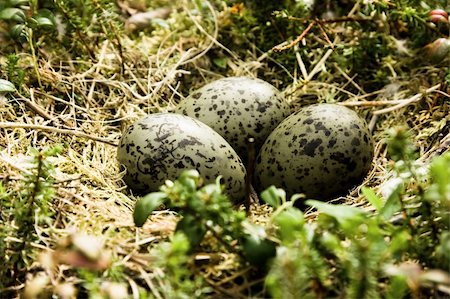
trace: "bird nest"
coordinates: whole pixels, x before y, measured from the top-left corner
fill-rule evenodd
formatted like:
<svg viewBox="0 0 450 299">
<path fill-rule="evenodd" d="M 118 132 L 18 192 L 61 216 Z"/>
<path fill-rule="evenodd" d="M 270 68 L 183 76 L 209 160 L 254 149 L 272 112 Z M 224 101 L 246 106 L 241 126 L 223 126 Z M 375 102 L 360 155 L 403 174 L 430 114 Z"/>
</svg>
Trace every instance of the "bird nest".
<svg viewBox="0 0 450 299">
<path fill-rule="evenodd" d="M 46 277 L 45 288 L 61 295 L 83 281 L 89 281 L 89 276 L 80 272 L 80 268 L 109 273 L 109 277 L 114 277 L 114 271 L 120 272 L 120 282 L 137 299 L 140 287 L 146 289 L 157 298 L 164 298 L 164 270 L 156 266 L 152 249 L 172 235 L 179 217 L 175 211 L 161 210 L 153 212 L 148 222 L 138 230 L 133 223 L 132 212 L 137 198 L 122 181 L 124 173 L 116 160 L 117 144 L 124 129 L 140 117 L 153 112 L 169 112 L 191 91 L 217 78 L 242 75 L 265 79 L 281 89 L 294 109 L 314 103 L 335 103 L 354 109 L 367 120 L 375 141 L 375 155 L 372 169 L 362 184 L 356 187 L 346 196 L 334 200 L 350 205 L 372 209 L 360 192 L 360 186 L 370 186 L 378 193 L 390 176 L 390 163 L 386 149 L 386 129 L 404 125 L 414 132 L 414 143 L 420 152 L 420 161 L 425 164 L 433 157 L 447 151 L 450 141 L 450 90 L 443 80 L 447 69 L 441 65 L 422 65 L 397 74 L 393 69 L 391 83 L 376 90 L 369 91 L 337 64 L 328 62 L 336 45 L 350 43 L 354 36 L 349 32 L 339 32 L 342 41 L 306 36 L 298 41 L 310 38 L 315 45 L 330 45 L 327 51 L 306 47 L 304 54 L 314 50 L 314 61 L 303 63 L 305 56 L 297 55 L 298 65 L 293 69 L 278 61 L 275 51 L 236 50 L 221 43 L 221 31 L 230 27 L 229 18 L 239 7 L 213 7 L 208 1 L 205 9 L 208 19 L 203 20 L 190 2 L 184 1 L 181 9 L 173 8 L 165 21 L 171 29 L 178 23 L 177 31 L 170 31 L 163 26 L 154 28 L 150 34 L 121 34 L 103 39 L 93 50 L 93 59 L 78 59 L 58 48 L 40 49 L 37 56 L 26 50 L 17 54 L 20 58 L 17 68 L 24 69 L 31 78 L 11 95 L 2 96 L 0 119 L 0 164 L 3 194 L 19 194 L 23 188 L 24 179 L 30 171 L 30 148 L 40 150 L 62 144 L 62 152 L 51 159 L 54 194 L 50 202 L 51 221 L 40 221 L 38 211 L 34 212 L 31 223 L 38 237 L 31 243 L 32 250 L 22 268 L 14 270 L 15 280 L 4 292 L 21 292 L 25 287 L 24 281 L 33 281 L 42 276 Z M 252 267 L 245 264 L 234 254 L 205 245 L 204 252 L 196 253 L 191 264 L 193 275 L 202 275 L 217 297 L 245 298 L 264 294 L 263 277 Z M 258 223 L 267 223 L 273 210 L 268 206 L 253 202 L 249 220 Z M 101 292 L 108 294 L 120 289 L 120 283 L 101 284 Z M 318 214 L 309 209 L 305 215 L 312 222 Z M 226 57 L 225 65 L 217 67 L 217 56 Z M 5 55 L 0 60 L 1 69 L 5 69 L 8 63 Z M 0 225 L 15 225 L 12 220 L 0 219 Z M 22 242 L 10 236 L 7 242 Z M 347 30 L 336 25 L 333 30 Z M 292 81 L 281 81 L 287 75 Z M 86 261 L 85 254 L 92 256 Z"/>
</svg>

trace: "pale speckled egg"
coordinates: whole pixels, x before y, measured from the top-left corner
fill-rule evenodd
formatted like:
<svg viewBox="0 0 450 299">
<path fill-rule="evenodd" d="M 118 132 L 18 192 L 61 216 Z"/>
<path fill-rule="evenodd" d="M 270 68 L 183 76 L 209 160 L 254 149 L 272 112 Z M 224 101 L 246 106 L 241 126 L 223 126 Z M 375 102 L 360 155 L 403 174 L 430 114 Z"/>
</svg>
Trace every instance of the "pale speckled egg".
<svg viewBox="0 0 450 299">
<path fill-rule="evenodd" d="M 290 114 L 290 109 L 288 104 L 277 89 L 267 82 L 260 79 L 247 77 L 229 77 L 214 81 L 202 87 L 194 92 L 180 103 L 174 112 L 195 118 L 203 122 L 212 128 L 227 140 L 243 160 L 247 161 L 247 142 L 248 138 L 253 137 L 255 141 L 255 149 L 259 150 L 264 141 L 273 129 L 285 118 Z"/>
<path fill-rule="evenodd" d="M 176 180 L 183 170 L 196 169 L 207 183 L 213 182 L 217 176 L 222 175 L 225 186 L 225 190 L 235 202 L 245 197 L 245 179 L 246 171 L 239 157 L 231 146 L 215 131 L 201 122 L 190 117 L 172 113 L 158 113 L 148 115 L 132 124 L 123 135 L 120 141 L 117 154 L 119 162 L 126 168 L 124 180 L 129 187 L 139 193 L 147 193 L 160 190 L 158 189 L 167 179 Z"/>
<path fill-rule="evenodd" d="M 256 161 L 255 172 L 255 186 L 260 192 L 271 185 L 283 188 L 289 196 L 298 193 L 304 193 L 308 198 L 312 198 L 325 200 L 348 193 L 349 189 L 360 183 L 370 170 L 374 149 L 374 145 L 370 133 L 364 120 L 360 118 L 356 112 L 345 107 L 333 104 L 316 104 L 301 109 L 287 118 L 277 126 L 267 139 L 261 149 Z"/>
</svg>

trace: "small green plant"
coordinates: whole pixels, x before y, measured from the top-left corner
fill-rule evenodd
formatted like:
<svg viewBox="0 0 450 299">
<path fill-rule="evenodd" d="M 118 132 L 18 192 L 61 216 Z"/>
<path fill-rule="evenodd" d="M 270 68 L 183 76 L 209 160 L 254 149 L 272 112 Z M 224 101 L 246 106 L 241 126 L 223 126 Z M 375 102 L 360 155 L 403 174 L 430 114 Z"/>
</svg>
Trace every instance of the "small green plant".
<svg viewBox="0 0 450 299">
<path fill-rule="evenodd" d="M 411 142 L 407 131 L 403 129 L 391 130 L 388 146 L 393 161 L 394 179 L 395 185 L 384 200 L 371 189 L 363 187 L 363 192 L 369 202 L 373 205 L 377 212 L 372 215 L 362 208 L 340 205 L 333 205 L 317 201 L 309 200 L 305 204 L 315 207 L 320 213 L 316 222 L 306 223 L 302 212 L 290 205 L 279 205 L 272 218 L 281 244 L 266 280 L 270 292 L 274 298 L 326 298 L 335 297 L 362 298 L 403 298 L 410 295 L 417 297 L 438 294 L 439 277 L 445 276 L 447 281 L 449 268 L 448 242 L 450 193 L 450 153 L 433 159 L 427 174 L 420 175 L 421 166 L 416 160 L 416 151 Z M 262 197 L 269 203 L 283 201 L 283 193 L 272 188 L 271 196 Z M 415 268 L 419 276 L 412 278 L 411 267 Z M 436 270 L 423 271 L 422 267 Z"/>
<path fill-rule="evenodd" d="M 105 38 L 110 40 L 118 50 L 121 60 L 123 69 L 124 65 L 121 41 L 119 36 L 123 31 L 123 24 L 119 20 L 118 9 L 111 1 L 99 0 L 82 1 L 78 0 L 57 1 L 49 0 L 40 1 L 34 0 L 7 0 L 0 3 L 0 24 L 5 26 L 8 38 L 17 45 L 21 45 L 24 49 L 29 50 L 32 58 L 36 78 L 42 90 L 41 76 L 38 71 L 39 49 L 45 46 L 63 46 L 64 51 L 75 51 L 77 56 L 87 55 L 95 60 L 95 45 Z"/>
<path fill-rule="evenodd" d="M 0 19 L 7 23 L 9 27 L 9 34 L 11 38 L 21 43 L 33 41 L 33 33 L 38 36 L 45 33 L 55 31 L 56 25 L 55 17 L 53 12 L 44 8 L 38 8 L 38 3 L 34 0 L 19 0 L 15 1 L 9 0 L 0 6 Z"/>
<path fill-rule="evenodd" d="M 229 22 L 225 22 L 221 31 L 225 45 L 234 43 L 236 49 L 247 49 L 244 45 L 248 45 L 268 54 L 273 60 L 273 68 L 282 67 L 277 74 L 278 78 L 285 76 L 281 81 L 290 82 L 292 79 L 292 70 L 298 70 L 298 55 L 300 55 L 307 70 L 313 67 L 322 59 L 328 50 L 333 50 L 331 55 L 325 61 L 327 68 L 332 69 L 338 66 L 356 76 L 356 82 L 366 90 L 376 90 L 387 84 L 401 72 L 405 64 L 429 63 L 441 63 L 448 56 L 450 45 L 448 38 L 448 14 L 443 11 L 449 10 L 448 1 L 364 1 L 360 3 L 356 1 L 249 1 L 239 4 L 243 1 L 226 0 L 230 7 Z M 442 14 L 439 22 L 434 20 L 430 14 L 439 8 Z M 331 81 L 335 82 L 347 79 L 337 76 Z M 421 53 L 425 50 L 428 54 L 414 56 L 415 53 Z M 284 67 L 291 72 L 284 72 Z"/>
<path fill-rule="evenodd" d="M 161 292 L 165 298 L 204 298 L 211 290 L 207 286 L 200 273 L 196 273 L 192 260 L 189 255 L 191 242 L 185 234 L 181 232 L 177 232 L 170 238 L 169 242 L 164 242 L 151 250 L 150 254 L 156 258 L 155 267 L 162 271 L 154 271 L 153 277 L 159 282 Z"/>
<path fill-rule="evenodd" d="M 39 152 L 34 149 L 30 149 L 28 160 L 28 170 L 23 174 L 22 185 L 19 192 L 8 192 L 2 186 L 0 189 L 0 255 L 4 257 L 5 264 L 0 267 L 0 287 L 4 287 L 8 286 L 12 283 L 23 281 L 23 274 L 26 273 L 25 269 L 30 266 L 35 257 L 33 248 L 31 244 L 40 239 L 35 230 L 35 224 L 44 227 L 51 225 L 53 212 L 51 209 L 52 200 L 55 194 L 53 174 L 54 166 L 50 158 L 61 152 L 62 148 L 59 145 Z"/>
<path fill-rule="evenodd" d="M 119 52 L 122 63 L 122 69 L 124 64 L 120 35 L 123 31 L 123 23 L 120 19 L 118 9 L 115 3 L 107 0 L 91 0 L 87 1 L 73 0 L 63 0 L 61 1 L 52 1 L 53 9 L 62 17 L 64 25 L 64 33 L 61 38 L 63 43 L 69 51 L 73 51 L 78 55 L 88 55 L 91 59 L 95 59 L 96 55 L 95 53 L 96 49 L 94 45 L 96 45 L 106 38 L 112 42 Z M 89 36 L 85 32 L 90 32 Z"/>
<path fill-rule="evenodd" d="M 9 35 L 11 38 L 19 43 L 26 43 L 29 45 L 36 77 L 40 88 L 42 88 L 41 78 L 38 69 L 38 63 L 36 49 L 38 46 L 37 42 L 40 36 L 48 35 L 51 32 L 56 32 L 56 21 L 53 12 L 47 9 L 40 9 L 36 0 L 19 0 L 15 1 L 11 0 L 0 6 L 0 21 L 6 22 L 9 27 Z"/>
<path fill-rule="evenodd" d="M 223 192 L 223 187 L 220 176 L 216 179 L 215 183 L 204 185 L 200 176 L 196 170 L 184 171 L 176 181 L 166 181 L 165 185 L 161 186 L 160 191 L 148 194 L 137 201 L 134 212 L 134 221 L 137 227 L 143 226 L 150 214 L 157 208 L 163 205 L 177 211 L 181 217 L 176 226 L 175 232 L 170 241 L 160 245 L 150 251 L 151 255 L 157 258 L 156 266 L 166 271 L 156 271 L 153 275 L 167 298 L 199 298 L 211 291 L 205 284 L 201 272 L 194 267 L 193 255 L 197 252 L 214 251 L 233 253 L 243 265 L 249 264 L 264 270 L 275 255 L 275 242 L 271 239 L 263 226 L 252 223 L 246 219 L 245 211 L 234 209 L 230 200 Z"/>
<path fill-rule="evenodd" d="M 214 184 L 209 184 L 202 187 L 202 180 L 196 170 L 184 171 L 176 181 L 168 181 L 161 187 L 161 191 L 148 194 L 140 199 L 136 204 L 134 212 L 134 222 L 138 227 L 144 224 L 151 212 L 163 204 L 179 212 L 181 218 L 176 227 L 176 232 L 181 232 L 186 236 L 192 251 L 196 250 L 207 234 L 217 241 L 219 246 L 230 252 L 239 254 L 252 264 L 264 266 L 265 262 L 275 254 L 275 246 L 273 242 L 267 239 L 267 235 L 264 228 L 258 225 L 252 224 L 245 220 L 245 212 L 233 209 L 232 203 L 224 193 L 220 176 Z"/>
<path fill-rule="evenodd" d="M 22 86 L 24 82 L 25 75 L 25 71 L 18 65 L 19 61 L 20 58 L 16 55 L 15 54 L 11 54 L 6 57 L 7 59 L 7 77 L 11 83 L 15 86 L 19 92 L 22 91 Z M 11 91 L 15 91 L 13 90 L 8 90 Z"/>
<path fill-rule="evenodd" d="M 178 222 L 176 230 L 184 233 L 188 238 L 192 249 L 199 245 L 208 230 L 214 235 L 220 236 L 219 240 L 226 246 L 230 246 L 231 241 L 239 237 L 237 234 L 245 217 L 244 212 L 234 211 L 231 203 L 225 194 L 222 193 L 222 188 L 219 177 L 215 184 L 210 184 L 200 188 L 202 181 L 198 172 L 196 170 L 183 172 L 175 182 L 168 181 L 161 188 L 161 192 L 150 193 L 139 200 L 136 204 L 134 215 L 134 221 L 137 226 L 142 226 L 145 222 L 152 211 L 164 203 L 170 208 L 177 210 L 183 218 Z"/>
</svg>

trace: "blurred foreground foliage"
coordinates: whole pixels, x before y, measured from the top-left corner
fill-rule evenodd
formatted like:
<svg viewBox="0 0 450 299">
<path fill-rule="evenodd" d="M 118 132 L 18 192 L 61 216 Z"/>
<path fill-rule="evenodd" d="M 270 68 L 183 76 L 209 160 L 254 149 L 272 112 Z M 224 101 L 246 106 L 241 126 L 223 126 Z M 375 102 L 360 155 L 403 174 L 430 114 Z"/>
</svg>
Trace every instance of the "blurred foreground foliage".
<svg viewBox="0 0 450 299">
<path fill-rule="evenodd" d="M 388 143 L 389 153 L 392 159 L 392 174 L 383 196 L 379 196 L 371 189 L 364 187 L 363 192 L 375 212 L 353 206 L 335 205 L 308 199 L 306 204 L 315 208 L 319 213 L 317 221 L 306 222 L 303 212 L 293 206 L 294 200 L 303 200 L 297 196 L 287 202 L 284 190 L 271 187 L 261 194 L 261 198 L 275 207 L 269 224 L 261 228 L 263 238 L 257 239 L 258 230 L 251 230 L 247 237 L 255 237 L 257 246 L 246 247 L 244 242 L 235 243 L 247 235 L 243 215 L 228 208 L 229 202 L 222 193 L 219 184 L 208 185 L 197 191 L 195 187 L 199 182 L 197 172 L 186 172 L 175 182 L 167 182 L 158 193 L 151 193 L 137 202 L 135 212 L 135 222 L 140 226 L 152 210 L 162 204 L 161 198 L 165 198 L 169 207 L 178 207 L 183 218 L 177 225 L 176 233 L 186 236 L 185 243 L 197 246 L 208 231 L 225 244 L 225 248 L 241 256 L 243 264 L 250 263 L 263 269 L 268 261 L 269 268 L 265 281 L 269 292 L 273 298 L 372 298 L 439 297 L 449 293 L 448 287 L 450 266 L 449 252 L 450 194 L 450 153 L 434 158 L 429 167 L 425 167 L 416 160 L 416 152 L 405 129 L 399 128 L 391 131 Z M 270 248 L 276 243 L 276 257 Z"/>
</svg>

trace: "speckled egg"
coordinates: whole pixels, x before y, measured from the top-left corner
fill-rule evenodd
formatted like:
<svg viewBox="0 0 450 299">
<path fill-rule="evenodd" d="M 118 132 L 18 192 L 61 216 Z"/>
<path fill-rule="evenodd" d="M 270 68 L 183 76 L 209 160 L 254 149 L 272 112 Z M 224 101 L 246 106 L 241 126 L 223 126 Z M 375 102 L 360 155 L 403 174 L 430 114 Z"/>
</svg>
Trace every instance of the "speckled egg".
<svg viewBox="0 0 450 299">
<path fill-rule="evenodd" d="M 218 175 L 222 175 L 227 192 L 233 200 L 237 201 L 245 197 L 245 169 L 239 157 L 230 145 L 215 131 L 201 122 L 190 117 L 172 113 L 158 113 L 148 115 L 131 125 L 123 135 L 120 141 L 118 149 L 118 160 L 126 169 L 124 180 L 130 188 L 139 193 L 146 193 L 159 190 L 167 179 L 176 180 L 183 170 L 192 169 L 197 169 L 207 183 L 214 181 Z"/>
<path fill-rule="evenodd" d="M 272 130 L 285 118 L 290 114 L 290 110 L 289 106 L 278 90 L 270 84 L 260 79 L 245 77 L 230 77 L 214 81 L 202 87 L 194 92 L 179 104 L 175 112 L 190 116 L 200 120 L 212 128 L 226 139 L 244 161 L 247 159 L 247 141 L 249 137 L 255 138 L 255 148 L 258 150 Z"/>
<path fill-rule="evenodd" d="M 374 149 L 372 138 L 365 122 L 354 111 L 342 106 L 331 104 L 318 104 L 303 108 L 285 119 L 269 136 L 262 147 L 256 162 L 255 171 L 255 186 L 260 192 L 271 185 L 283 188 L 289 196 L 298 193 L 304 193 L 307 197 L 325 200 L 344 194 L 363 180 L 371 167 Z"/>
</svg>

